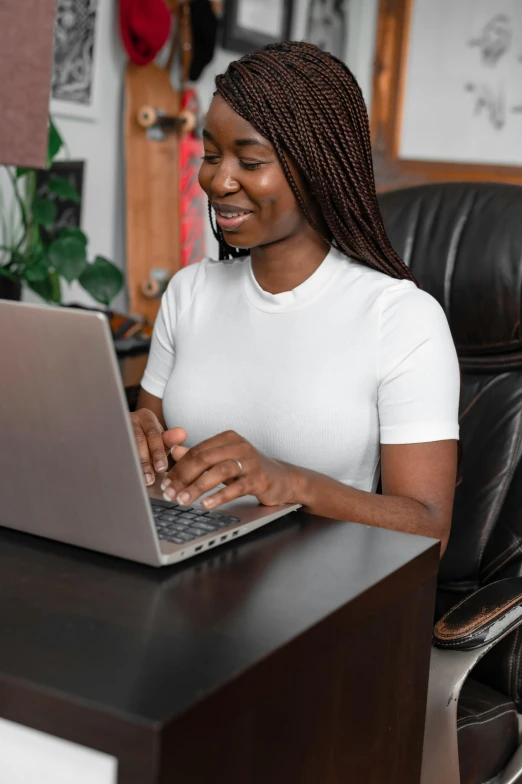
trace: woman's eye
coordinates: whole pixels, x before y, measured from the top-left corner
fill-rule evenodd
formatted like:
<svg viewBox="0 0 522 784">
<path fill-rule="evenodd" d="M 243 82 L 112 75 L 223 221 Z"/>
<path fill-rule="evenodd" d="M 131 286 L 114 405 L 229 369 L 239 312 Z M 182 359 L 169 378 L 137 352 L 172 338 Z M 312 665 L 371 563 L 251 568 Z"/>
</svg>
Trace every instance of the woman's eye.
<svg viewBox="0 0 522 784">
<path fill-rule="evenodd" d="M 259 163 L 251 163 L 240 161 L 241 166 L 245 169 L 248 170 L 253 170 L 259 168 L 262 164 L 258 162 Z"/>
<path fill-rule="evenodd" d="M 203 156 L 202 156 L 201 160 L 208 163 L 215 163 L 218 159 L 220 157 L 214 154 L 207 154 Z"/>
</svg>

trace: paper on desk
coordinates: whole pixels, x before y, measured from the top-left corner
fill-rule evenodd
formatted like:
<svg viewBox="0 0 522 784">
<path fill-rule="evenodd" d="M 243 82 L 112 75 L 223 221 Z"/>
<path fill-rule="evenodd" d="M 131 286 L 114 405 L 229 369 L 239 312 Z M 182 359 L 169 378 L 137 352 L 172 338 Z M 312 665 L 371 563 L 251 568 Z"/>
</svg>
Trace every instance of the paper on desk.
<svg viewBox="0 0 522 784">
<path fill-rule="evenodd" d="M 0 784 L 73 784 L 117 784 L 117 761 L 116 757 L 76 744 L 4 719 L 0 718 Z"/>
</svg>

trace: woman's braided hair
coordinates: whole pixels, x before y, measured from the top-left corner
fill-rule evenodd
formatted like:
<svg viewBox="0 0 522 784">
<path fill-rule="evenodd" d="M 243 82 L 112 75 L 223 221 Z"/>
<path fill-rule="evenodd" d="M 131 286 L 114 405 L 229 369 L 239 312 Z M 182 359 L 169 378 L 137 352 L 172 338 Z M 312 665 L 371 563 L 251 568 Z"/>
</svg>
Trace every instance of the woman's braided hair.
<svg viewBox="0 0 522 784">
<path fill-rule="evenodd" d="M 301 209 L 310 225 L 330 245 L 334 245 L 343 253 L 395 278 L 415 280 L 414 276 L 391 246 L 384 227 L 375 189 L 368 117 L 362 93 L 352 73 L 341 60 L 309 43 L 290 41 L 271 45 L 231 63 L 225 73 L 216 77 L 216 90 L 231 107 L 273 145 L 287 180 Z M 314 221 L 290 170 L 285 153 L 295 161 L 310 192 L 317 201 L 331 236 L 327 236 Z M 221 229 L 213 225 L 209 206 L 212 227 L 220 248 L 220 258 L 225 259 L 245 254 L 244 250 L 233 248 L 226 243 Z"/>
</svg>

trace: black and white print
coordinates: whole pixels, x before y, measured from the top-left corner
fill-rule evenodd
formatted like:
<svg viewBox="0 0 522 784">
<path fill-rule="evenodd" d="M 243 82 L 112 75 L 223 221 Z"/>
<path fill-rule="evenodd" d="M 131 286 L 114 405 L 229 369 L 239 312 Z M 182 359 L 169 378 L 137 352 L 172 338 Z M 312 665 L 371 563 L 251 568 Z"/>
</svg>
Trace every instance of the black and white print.
<svg viewBox="0 0 522 784">
<path fill-rule="evenodd" d="M 55 220 L 52 227 L 47 229 L 41 227 L 40 230 L 45 242 L 50 243 L 59 233 L 64 228 L 81 228 L 82 196 L 84 173 L 84 160 L 67 160 L 65 161 L 55 161 L 49 169 L 38 170 L 36 174 L 36 192 L 39 197 L 50 199 L 55 203 L 57 210 Z M 68 198 L 64 198 L 49 190 L 47 183 L 51 176 L 56 176 L 67 180 L 79 196 L 79 201 Z"/>
<path fill-rule="evenodd" d="M 434 0 L 411 0 L 410 19 L 403 69 L 401 119 L 397 148 L 400 159 L 420 161 L 440 161 L 449 163 L 494 166 L 522 166 L 522 3 L 518 0 Z"/>
<path fill-rule="evenodd" d="M 54 61 L 51 94 L 53 101 L 86 110 L 92 107 L 94 99 L 94 82 L 96 39 L 96 27 L 98 12 L 98 0 L 57 0 L 57 5 L 54 40 Z"/>
<path fill-rule="evenodd" d="M 348 31 L 348 0 L 309 0 L 305 36 L 307 41 L 315 44 L 320 48 L 344 60 Z"/>
</svg>

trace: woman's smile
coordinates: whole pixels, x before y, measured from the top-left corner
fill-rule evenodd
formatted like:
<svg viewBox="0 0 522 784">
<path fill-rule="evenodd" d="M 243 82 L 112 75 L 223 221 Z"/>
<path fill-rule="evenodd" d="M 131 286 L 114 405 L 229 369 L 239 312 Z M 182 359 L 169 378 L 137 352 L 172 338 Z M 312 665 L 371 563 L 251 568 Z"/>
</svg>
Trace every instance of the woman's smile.
<svg viewBox="0 0 522 784">
<path fill-rule="evenodd" d="M 252 210 L 247 210 L 236 205 L 228 204 L 221 204 L 215 203 L 212 205 L 216 214 L 216 222 L 224 232 L 230 232 L 235 230 L 242 226 L 252 213 Z"/>
</svg>

